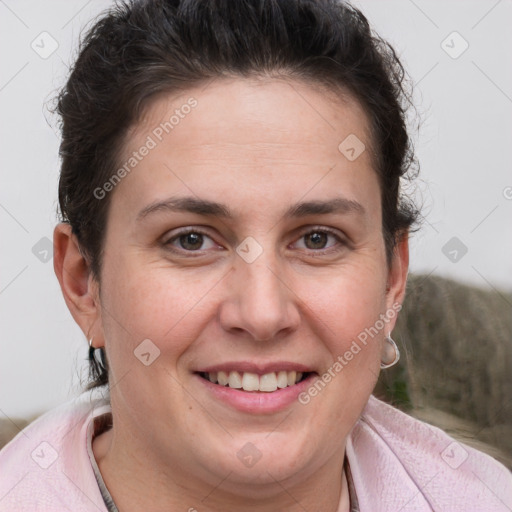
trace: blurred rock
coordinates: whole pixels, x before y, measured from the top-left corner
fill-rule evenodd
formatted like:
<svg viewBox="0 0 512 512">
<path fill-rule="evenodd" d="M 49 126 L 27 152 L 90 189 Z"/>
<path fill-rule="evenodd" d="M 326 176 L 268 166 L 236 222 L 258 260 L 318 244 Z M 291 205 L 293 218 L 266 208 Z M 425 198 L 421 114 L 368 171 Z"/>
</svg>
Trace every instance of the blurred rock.
<svg viewBox="0 0 512 512">
<path fill-rule="evenodd" d="M 6 444 L 20 432 L 29 422 L 27 419 L 13 418 L 4 418 L 0 418 L 0 448 Z"/>
<path fill-rule="evenodd" d="M 419 275 L 409 277 L 407 296 L 393 335 L 402 353 L 401 361 L 397 366 L 382 372 L 375 393 L 379 397 L 432 424 L 444 429 L 457 438 L 459 433 L 463 441 L 473 440 L 484 451 L 488 452 L 512 468 L 512 294 L 497 290 L 485 290 L 440 277 Z M 464 422 L 457 425 L 457 419 Z M 482 443 L 490 446 L 484 449 Z"/>
</svg>

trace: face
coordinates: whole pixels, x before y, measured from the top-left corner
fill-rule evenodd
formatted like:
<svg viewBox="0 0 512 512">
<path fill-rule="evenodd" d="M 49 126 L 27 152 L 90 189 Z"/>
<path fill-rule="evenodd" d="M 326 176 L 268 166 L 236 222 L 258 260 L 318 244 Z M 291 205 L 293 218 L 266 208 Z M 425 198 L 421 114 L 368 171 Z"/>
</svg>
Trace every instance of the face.
<svg viewBox="0 0 512 512">
<path fill-rule="evenodd" d="M 292 81 L 235 79 L 218 81 L 178 96 L 156 98 L 128 137 L 121 160 L 128 170 L 113 190 L 106 231 L 95 331 L 100 344 L 104 341 L 110 364 L 111 397 L 116 435 L 158 464 L 180 466 L 180 472 L 216 484 L 231 471 L 230 481 L 242 487 L 276 480 L 297 481 L 342 460 L 345 440 L 368 399 L 378 376 L 383 336 L 391 331 L 395 321 L 389 311 L 400 297 L 399 255 L 390 268 L 386 262 L 378 178 L 372 165 L 366 116 L 358 104 L 348 96 L 342 101 L 310 85 Z M 379 332 L 362 342 L 361 333 L 377 324 Z M 350 136 L 348 147 L 339 145 Z"/>
</svg>

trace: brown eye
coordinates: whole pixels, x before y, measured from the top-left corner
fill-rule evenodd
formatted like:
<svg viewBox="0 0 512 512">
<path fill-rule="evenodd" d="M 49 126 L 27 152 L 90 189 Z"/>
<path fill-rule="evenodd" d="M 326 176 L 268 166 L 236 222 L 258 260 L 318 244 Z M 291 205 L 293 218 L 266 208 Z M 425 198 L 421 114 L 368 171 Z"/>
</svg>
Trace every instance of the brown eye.
<svg viewBox="0 0 512 512">
<path fill-rule="evenodd" d="M 164 243 L 168 247 L 182 253 L 187 252 L 197 252 L 220 248 L 212 239 L 211 237 L 197 230 L 190 229 L 190 230 L 179 232 L 170 238 Z"/>
<path fill-rule="evenodd" d="M 304 233 L 297 241 L 292 244 L 293 248 L 298 249 L 315 252 L 317 255 L 322 254 L 326 251 L 332 252 L 333 251 L 344 248 L 346 244 L 342 238 L 336 233 L 326 228 L 327 229 L 314 229 Z"/>
<path fill-rule="evenodd" d="M 199 233 L 191 232 L 180 236 L 178 240 L 181 247 L 186 250 L 200 250 L 204 242 L 203 235 Z"/>
<path fill-rule="evenodd" d="M 309 233 L 304 236 L 304 240 L 306 248 L 311 249 L 324 249 L 327 244 L 329 235 L 324 232 L 319 232 L 315 232 Z"/>
</svg>

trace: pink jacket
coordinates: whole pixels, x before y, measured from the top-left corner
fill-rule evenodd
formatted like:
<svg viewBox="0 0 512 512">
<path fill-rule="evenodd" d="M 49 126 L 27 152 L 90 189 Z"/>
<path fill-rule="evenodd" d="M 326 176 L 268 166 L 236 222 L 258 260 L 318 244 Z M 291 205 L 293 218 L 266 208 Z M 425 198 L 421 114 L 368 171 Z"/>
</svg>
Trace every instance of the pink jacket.
<svg viewBox="0 0 512 512">
<path fill-rule="evenodd" d="M 415 419 L 370 396 L 369 402 L 347 441 L 346 451 L 352 477 L 352 481 L 361 512 L 512 512 L 512 474 L 503 466 L 489 456 L 457 442 L 438 429 Z M 46 414 L 27 427 L 0 452 L 0 511 L 106 511 L 87 451 L 87 436 L 92 434 L 93 418 L 110 411 L 109 403 L 94 394 L 86 393 L 76 399 Z"/>
</svg>

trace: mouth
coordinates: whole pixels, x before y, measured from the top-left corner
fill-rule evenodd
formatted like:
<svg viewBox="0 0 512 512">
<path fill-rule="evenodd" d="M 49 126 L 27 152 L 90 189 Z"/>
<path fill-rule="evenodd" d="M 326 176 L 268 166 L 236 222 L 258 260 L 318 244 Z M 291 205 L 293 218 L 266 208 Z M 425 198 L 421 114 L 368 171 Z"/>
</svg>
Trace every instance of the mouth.
<svg viewBox="0 0 512 512">
<path fill-rule="evenodd" d="M 314 372 L 289 371 L 283 370 L 267 373 L 260 375 L 256 373 L 245 371 L 235 371 L 222 371 L 196 372 L 199 376 L 213 384 L 224 387 L 250 393 L 259 392 L 268 393 L 272 393 L 282 389 L 294 386 L 309 378 Z"/>
<path fill-rule="evenodd" d="M 231 361 L 196 369 L 193 373 L 197 382 L 206 393 L 214 402 L 240 412 L 259 415 L 272 414 L 282 411 L 299 403 L 298 398 L 315 380 L 319 376 L 310 366 L 290 361 L 259 362 L 255 361 Z"/>
</svg>

